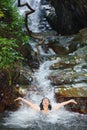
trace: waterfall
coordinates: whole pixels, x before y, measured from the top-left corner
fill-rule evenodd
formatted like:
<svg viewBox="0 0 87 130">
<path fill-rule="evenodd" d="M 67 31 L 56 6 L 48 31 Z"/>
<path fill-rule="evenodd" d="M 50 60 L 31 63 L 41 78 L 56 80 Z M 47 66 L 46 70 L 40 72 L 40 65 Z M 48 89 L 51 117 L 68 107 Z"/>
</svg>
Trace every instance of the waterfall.
<svg viewBox="0 0 87 130">
<path fill-rule="evenodd" d="M 51 111 L 49 114 L 45 115 L 38 112 L 38 113 L 34 110 L 28 107 L 24 103 L 20 101 L 20 107 L 17 111 L 13 112 L 8 112 L 5 117 L 4 120 L 3 124 L 6 128 L 10 127 L 13 130 L 16 128 L 16 130 L 20 130 L 20 128 L 21 128 L 29 130 L 71 130 L 76 130 L 80 129 L 80 127 L 85 130 L 87 130 L 83 128 L 83 125 L 86 129 L 87 125 L 87 116 L 85 115 L 80 115 L 79 113 L 75 113 L 71 112 L 65 110 L 65 108 L 62 108 L 57 111 L 51 113 Z M 27 90 L 27 92 L 25 98 L 39 105 L 43 97 L 47 97 L 50 99 L 52 106 L 55 106 L 57 104 L 54 97 L 54 88 L 51 84 L 50 80 L 47 78 L 49 77 L 52 70 L 50 70 L 50 66 L 57 61 L 53 59 L 54 60 L 48 61 L 46 61 L 40 65 L 39 69 L 35 72 L 33 76 L 34 80 L 33 83 L 34 84 L 38 87 L 35 88 L 35 92 L 34 90 L 30 91 Z M 45 8 L 45 6 L 43 5 L 41 5 L 41 0 L 22 0 L 23 3 L 27 1 L 30 5 L 32 8 L 36 10 L 35 13 L 34 13 L 29 16 L 29 29 L 34 32 L 38 32 L 43 31 L 44 27 L 41 28 L 42 24 L 41 25 L 41 9 Z M 21 15 L 25 15 L 25 12 L 23 11 L 27 11 L 27 8 L 25 7 L 21 8 L 19 8 L 19 11 Z M 52 57 L 52 53 L 55 54 L 50 50 L 51 51 L 47 54 L 41 51 L 42 56 L 47 55 L 51 55 Z M 47 19 L 43 20 L 42 21 L 44 22 L 43 25 L 49 26 L 45 21 Z M 44 17 L 42 18 L 43 19 L 44 19 Z M 51 27 L 47 27 L 49 28 Z M 62 42 L 63 44 L 63 41 Z M 34 47 L 34 44 L 33 45 Z M 57 62 L 58 64 L 58 61 Z"/>
<path fill-rule="evenodd" d="M 43 0 L 25 0 L 27 1 L 23 0 L 21 2 L 21 4 L 23 4 L 27 2 L 31 7 L 31 8 L 35 10 L 35 12 L 29 15 L 28 20 L 28 24 L 29 30 L 30 30 L 35 33 L 38 33 L 43 32 L 47 30 L 51 30 L 51 28 L 46 19 L 45 12 L 46 9 L 49 8 L 47 3 L 46 2 L 44 6 L 44 2 L 42 6 L 41 1 L 45 1 Z M 25 13 L 30 10 L 25 6 L 26 7 L 19 7 L 19 11 L 20 15 L 25 16 Z M 17 4 L 17 0 L 15 3 L 15 7 Z"/>
<path fill-rule="evenodd" d="M 40 18 L 40 1 L 42 0 L 27 0 L 27 1 L 31 7 L 36 11 L 30 15 L 29 18 L 29 29 L 33 32 L 39 32 L 39 28 Z"/>
<path fill-rule="evenodd" d="M 67 111 L 63 108 L 55 112 L 51 113 L 50 113 L 47 115 L 42 114 L 38 113 L 34 110 L 33 110 L 30 108 L 25 105 L 27 104 L 24 104 L 21 102 L 20 101 L 21 105 L 18 111 L 13 112 L 9 112 L 9 116 L 5 118 L 5 122 L 4 124 L 5 126 L 9 126 L 13 128 L 25 128 L 29 127 L 31 128 L 32 126 L 36 128 L 36 127 L 40 127 L 42 128 L 44 124 L 48 123 L 47 124 L 46 128 L 47 127 L 49 126 L 49 123 L 54 124 L 58 123 L 59 124 L 63 123 L 63 126 L 65 123 L 65 127 L 68 122 L 68 124 L 73 121 L 72 119 L 74 119 L 75 122 L 75 118 L 79 115 L 77 114 L 71 113 Z M 34 73 L 34 77 L 35 79 L 34 83 L 36 83 L 37 87 L 37 91 L 33 91 L 29 92 L 28 91 L 29 95 L 27 93 L 26 98 L 29 100 L 39 105 L 43 97 L 48 97 L 50 100 L 52 104 L 52 106 L 56 104 L 54 97 L 54 89 L 53 89 L 49 79 L 48 78 L 49 74 L 50 75 L 51 70 L 49 69 L 51 65 L 55 62 L 57 61 L 55 60 L 51 61 L 46 61 L 40 65 L 40 68 Z M 35 129 L 35 130 L 39 130 L 37 129 L 39 128 Z"/>
<path fill-rule="evenodd" d="M 46 18 L 45 14 L 46 16 L 45 11 L 48 7 L 49 8 L 47 3 L 46 2 L 44 3 L 45 0 L 27 0 L 27 1 L 30 5 L 35 11 L 34 13 L 29 16 L 29 29 L 33 32 L 38 33 L 43 32 L 47 30 L 51 30 L 51 28 L 46 19 Z"/>
</svg>

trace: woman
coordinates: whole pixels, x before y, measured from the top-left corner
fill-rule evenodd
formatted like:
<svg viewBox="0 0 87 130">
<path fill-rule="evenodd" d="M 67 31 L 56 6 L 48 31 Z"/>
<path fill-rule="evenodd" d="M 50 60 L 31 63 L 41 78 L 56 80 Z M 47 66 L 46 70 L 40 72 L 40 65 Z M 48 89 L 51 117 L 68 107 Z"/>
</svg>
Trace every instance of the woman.
<svg viewBox="0 0 87 130">
<path fill-rule="evenodd" d="M 72 103 L 77 104 L 77 102 L 73 99 L 71 99 L 67 101 L 60 103 L 59 103 L 54 107 L 52 109 L 51 103 L 50 105 L 50 101 L 47 97 L 43 98 L 41 104 L 40 102 L 40 106 L 37 105 L 21 97 L 18 98 L 14 100 L 17 101 L 19 100 L 22 101 L 30 107 L 39 112 L 40 111 L 41 111 L 46 114 L 50 111 L 48 110 L 53 110 L 51 111 L 57 110 L 62 107 L 68 104 Z"/>
<path fill-rule="evenodd" d="M 39 111 L 43 111 L 42 112 L 47 114 L 50 110 L 51 111 L 57 110 L 62 107 L 68 104 L 72 103 L 77 104 L 77 102 L 73 99 L 71 99 L 67 101 L 60 103 L 59 103 L 54 107 L 52 109 L 51 103 L 50 105 L 50 101 L 47 97 L 43 98 L 40 104 L 40 106 L 37 105 L 28 100 L 25 99 L 21 97 L 17 97 L 19 98 L 15 99 L 15 101 L 21 101 L 28 105 L 30 107 L 39 112 Z"/>
</svg>

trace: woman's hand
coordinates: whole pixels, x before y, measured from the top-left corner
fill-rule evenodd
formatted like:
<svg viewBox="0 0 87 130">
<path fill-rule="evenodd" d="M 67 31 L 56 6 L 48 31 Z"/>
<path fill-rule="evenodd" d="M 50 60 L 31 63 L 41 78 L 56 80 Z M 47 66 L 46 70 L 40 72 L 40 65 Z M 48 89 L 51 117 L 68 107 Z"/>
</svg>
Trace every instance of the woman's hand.
<svg viewBox="0 0 87 130">
<path fill-rule="evenodd" d="M 78 103 L 73 99 L 71 99 L 70 102 L 76 104 Z"/>
<path fill-rule="evenodd" d="M 36 111 L 40 111 L 40 107 L 36 105 L 30 101 L 21 97 L 19 97 L 13 101 L 20 101 L 20 100 L 27 105 L 32 108 L 36 110 Z"/>
<path fill-rule="evenodd" d="M 13 101 L 15 101 L 22 100 L 21 96 L 20 98 L 19 96 L 18 98 Z"/>
<path fill-rule="evenodd" d="M 77 104 L 77 103 L 74 99 L 70 99 L 70 100 L 62 102 L 63 103 L 60 103 L 53 108 L 53 110 L 57 110 L 62 107 L 71 103 Z"/>
</svg>

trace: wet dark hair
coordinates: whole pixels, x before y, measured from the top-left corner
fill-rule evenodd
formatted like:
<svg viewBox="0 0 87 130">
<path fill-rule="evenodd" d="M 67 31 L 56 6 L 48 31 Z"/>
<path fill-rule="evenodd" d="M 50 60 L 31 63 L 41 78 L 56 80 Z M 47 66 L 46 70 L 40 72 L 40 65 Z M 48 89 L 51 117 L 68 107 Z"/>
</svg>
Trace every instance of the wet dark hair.
<svg viewBox="0 0 87 130">
<path fill-rule="evenodd" d="M 42 104 L 44 99 L 48 99 L 49 103 L 51 102 L 50 101 L 46 96 L 45 98 L 43 98 L 40 104 L 40 110 L 45 110 L 43 108 L 43 104 Z M 48 106 L 49 111 L 50 109 L 51 111 L 52 107 L 51 104 L 50 104 Z"/>
</svg>

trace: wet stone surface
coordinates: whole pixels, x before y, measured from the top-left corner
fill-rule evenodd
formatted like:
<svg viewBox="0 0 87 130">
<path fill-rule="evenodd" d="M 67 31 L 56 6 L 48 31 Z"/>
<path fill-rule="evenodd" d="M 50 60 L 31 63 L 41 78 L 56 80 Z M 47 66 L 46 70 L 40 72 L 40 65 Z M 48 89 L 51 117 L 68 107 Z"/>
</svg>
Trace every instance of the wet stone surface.
<svg viewBox="0 0 87 130">
<path fill-rule="evenodd" d="M 71 87 L 59 87 L 61 88 L 57 87 L 59 88 L 55 88 L 55 95 L 57 102 L 61 102 L 64 101 L 71 99 L 71 98 L 76 100 L 77 101 L 77 105 L 73 104 L 68 104 L 70 105 L 65 106 L 66 109 L 72 111 L 81 113 L 86 114 L 87 114 L 87 89 L 81 87 L 77 88 Z"/>
</svg>

